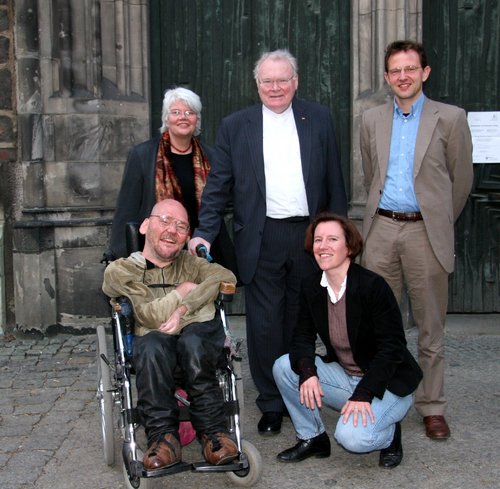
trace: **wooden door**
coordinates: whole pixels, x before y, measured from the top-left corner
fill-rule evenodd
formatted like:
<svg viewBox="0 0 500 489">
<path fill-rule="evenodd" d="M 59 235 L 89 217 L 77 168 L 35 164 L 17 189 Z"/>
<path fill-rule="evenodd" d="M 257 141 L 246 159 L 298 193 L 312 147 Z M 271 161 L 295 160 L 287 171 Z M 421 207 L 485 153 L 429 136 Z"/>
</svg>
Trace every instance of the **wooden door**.
<svg viewBox="0 0 500 489">
<path fill-rule="evenodd" d="M 500 111 L 500 5 L 497 0 L 423 0 L 423 40 L 432 72 L 424 90 L 430 98 L 461 106 L 468 111 Z M 500 256 L 499 242 L 500 230 L 500 161 L 496 164 L 474 164 L 474 186 L 466 207 L 456 225 L 456 250 L 455 273 L 450 277 L 449 312 L 500 312 L 499 270 Z"/>
<path fill-rule="evenodd" d="M 330 107 L 336 127 L 339 146 L 341 150 L 345 182 L 348 190 L 350 178 L 350 90 L 349 83 L 350 9 L 349 2 L 286 0 L 150 0 L 151 31 L 152 119 L 152 129 L 155 133 L 160 126 L 161 103 L 165 89 L 175 86 L 183 86 L 196 92 L 203 102 L 202 123 L 202 136 L 210 145 L 214 142 L 219 123 L 224 116 L 259 101 L 252 72 L 254 64 L 262 52 L 287 47 L 299 62 L 299 97 L 320 102 Z"/>
</svg>

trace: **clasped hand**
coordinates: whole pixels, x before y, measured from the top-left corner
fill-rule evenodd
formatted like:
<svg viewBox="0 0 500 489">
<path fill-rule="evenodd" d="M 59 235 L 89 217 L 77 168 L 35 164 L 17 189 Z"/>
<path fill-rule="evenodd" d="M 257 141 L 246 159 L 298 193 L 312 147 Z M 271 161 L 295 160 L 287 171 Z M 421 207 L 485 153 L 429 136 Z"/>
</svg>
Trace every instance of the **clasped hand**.
<svg viewBox="0 0 500 489">
<path fill-rule="evenodd" d="M 187 307 L 184 305 L 182 305 L 176 308 L 167 321 L 161 324 L 158 329 L 164 333 L 173 335 L 178 333 L 181 329 L 181 319 L 183 315 L 187 312 Z M 190 282 L 183 282 L 176 287 L 176 291 L 180 294 L 183 299 L 194 289 L 197 287 L 197 284 Z"/>
</svg>

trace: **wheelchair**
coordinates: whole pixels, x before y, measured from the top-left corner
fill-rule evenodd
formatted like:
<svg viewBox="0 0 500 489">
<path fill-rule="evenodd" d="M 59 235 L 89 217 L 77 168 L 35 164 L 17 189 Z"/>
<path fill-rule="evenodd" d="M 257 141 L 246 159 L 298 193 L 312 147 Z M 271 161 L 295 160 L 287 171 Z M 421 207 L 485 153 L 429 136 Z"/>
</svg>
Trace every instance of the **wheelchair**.
<svg viewBox="0 0 500 489">
<path fill-rule="evenodd" d="M 228 430 L 238 447 L 238 456 L 231 464 L 216 466 L 204 461 L 188 463 L 183 460 L 177 464 L 167 468 L 152 470 L 145 469 L 142 462 L 143 454 L 137 439 L 137 431 L 140 427 L 138 416 L 133 399 L 133 381 L 132 350 L 134 317 L 131 303 L 125 298 L 113 300 L 112 321 L 113 350 L 109 354 L 105 327 L 101 324 L 97 328 L 97 394 L 103 442 L 104 461 L 110 466 L 115 463 L 115 421 L 121 436 L 121 449 L 122 467 L 126 488 L 147 489 L 152 486 L 152 479 L 185 471 L 200 472 L 225 472 L 232 483 L 244 487 L 250 487 L 259 480 L 262 472 L 262 460 L 259 452 L 251 443 L 242 438 L 241 415 L 243 405 L 240 346 L 240 342 L 235 340 L 230 331 L 225 306 L 233 297 L 236 287 L 231 283 L 222 283 L 215 304 L 222 321 L 226 337 L 223 354 L 225 360 L 217 371 L 217 376 L 224 400 L 224 412 L 227 418 Z M 180 403 L 180 418 L 181 424 L 189 419 L 188 401 L 176 392 L 176 396 Z"/>
</svg>

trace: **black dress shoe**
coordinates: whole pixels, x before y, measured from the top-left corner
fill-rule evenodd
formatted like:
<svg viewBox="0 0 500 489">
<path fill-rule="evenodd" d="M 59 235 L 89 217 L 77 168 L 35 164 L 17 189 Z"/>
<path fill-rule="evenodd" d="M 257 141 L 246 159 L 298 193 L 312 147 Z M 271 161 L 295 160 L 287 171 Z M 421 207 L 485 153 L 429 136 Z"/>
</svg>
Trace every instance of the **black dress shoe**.
<svg viewBox="0 0 500 489">
<path fill-rule="evenodd" d="M 397 421 L 393 439 L 390 445 L 386 448 L 381 450 L 379 460 L 379 466 L 383 468 L 390 469 L 397 467 L 401 463 L 403 456 L 403 451 L 401 437 L 401 424 Z"/>
<path fill-rule="evenodd" d="M 261 435 L 266 436 L 270 436 L 278 434 L 281 432 L 281 427 L 283 416 L 283 412 L 264 412 L 258 424 L 258 431 Z"/>
<path fill-rule="evenodd" d="M 331 450 L 330 440 L 326 432 L 325 432 L 315 437 L 307 440 L 301 440 L 293 447 L 282 452 L 277 455 L 277 459 L 282 462 L 298 462 L 306 459 L 312 456 L 319 458 L 325 458 L 330 456 Z"/>
</svg>

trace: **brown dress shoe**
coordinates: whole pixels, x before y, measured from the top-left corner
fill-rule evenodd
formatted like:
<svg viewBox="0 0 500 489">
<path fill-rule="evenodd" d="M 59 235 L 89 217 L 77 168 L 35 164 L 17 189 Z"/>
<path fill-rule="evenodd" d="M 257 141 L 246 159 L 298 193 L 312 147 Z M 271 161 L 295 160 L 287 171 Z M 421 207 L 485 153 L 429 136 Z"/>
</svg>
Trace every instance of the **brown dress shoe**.
<svg viewBox="0 0 500 489">
<path fill-rule="evenodd" d="M 423 419 L 426 431 L 426 435 L 430 438 L 436 440 L 444 440 L 449 438 L 450 434 L 450 430 L 448 425 L 443 415 L 431 415 L 429 416 L 425 416 Z"/>
<path fill-rule="evenodd" d="M 236 443 L 227 434 L 220 432 L 213 434 L 204 434 L 202 437 L 202 449 L 203 455 L 207 462 L 213 465 L 224 465 L 229 463 L 238 456 L 238 449 Z"/>
<path fill-rule="evenodd" d="M 173 434 L 168 433 L 161 437 L 160 437 L 150 445 L 143 458 L 143 464 L 146 469 L 149 470 L 159 469 L 169 467 L 178 463 L 181 461 L 181 447 L 179 442 Z"/>
</svg>

